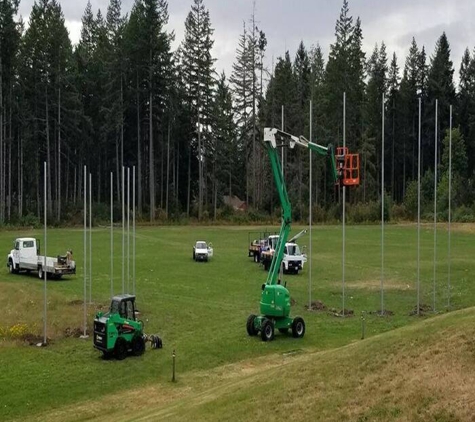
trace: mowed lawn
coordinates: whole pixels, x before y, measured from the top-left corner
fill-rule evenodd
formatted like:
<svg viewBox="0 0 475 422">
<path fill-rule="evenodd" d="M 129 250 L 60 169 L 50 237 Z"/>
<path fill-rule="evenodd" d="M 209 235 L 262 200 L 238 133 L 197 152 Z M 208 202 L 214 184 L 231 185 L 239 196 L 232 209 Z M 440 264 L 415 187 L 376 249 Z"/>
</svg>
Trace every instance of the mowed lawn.
<svg viewBox="0 0 475 422">
<path fill-rule="evenodd" d="M 305 309 L 309 299 L 308 266 L 299 276 L 289 275 L 284 278 L 295 302 L 292 313 L 304 317 L 307 327 L 305 338 L 299 340 L 277 334 L 273 343 L 264 343 L 257 338 L 249 338 L 244 327 L 249 313 L 258 313 L 261 288 L 267 274 L 247 256 L 248 232 L 261 229 L 242 227 L 141 227 L 137 229 L 136 248 L 136 283 L 137 303 L 148 334 L 160 334 L 164 343 L 163 350 L 148 350 L 144 356 L 120 361 L 104 361 L 92 345 L 92 339 L 82 340 L 65 334 L 83 327 L 83 230 L 49 230 L 48 235 L 48 255 L 62 254 L 71 247 L 78 265 L 78 275 L 48 283 L 48 335 L 53 342 L 46 348 L 27 346 L 23 342 L 2 338 L 0 342 L 0 420 L 22 419 L 77 402 L 97 399 L 101 396 L 146 385 L 170 383 L 171 374 L 171 354 L 175 348 L 177 356 L 177 376 L 199 370 L 205 370 L 246 359 L 301 349 L 316 351 L 338 347 L 358 340 L 361 336 L 361 311 L 371 312 L 380 309 L 380 230 L 378 226 L 356 226 L 347 228 L 346 262 L 346 308 L 354 311 L 355 316 L 343 319 L 326 312 L 310 312 Z M 395 313 L 389 317 L 366 315 L 366 335 L 370 336 L 418 321 L 418 317 L 408 316 L 416 304 L 417 238 L 416 226 L 386 226 L 385 287 L 385 308 Z M 342 259 L 341 226 L 313 226 L 312 300 L 320 300 L 329 308 L 342 309 Z M 43 284 L 35 275 L 9 275 L 5 265 L 0 271 L 0 289 L 3 308 L 0 328 L 2 332 L 19 323 L 33 334 L 42 334 Z M 472 282 L 475 271 L 475 233 L 465 229 L 454 231 L 452 238 L 452 283 L 451 302 L 454 309 L 475 305 L 475 287 Z M 110 236 L 108 228 L 93 230 L 93 257 L 92 304 L 88 306 L 87 324 L 90 329 L 95 310 L 107 307 L 110 299 Z M 421 303 L 433 306 L 433 232 L 431 226 L 424 226 L 421 236 Z M 444 313 L 447 302 L 447 229 L 441 225 L 438 233 L 436 303 L 436 310 Z M 117 227 L 114 239 L 114 292 L 122 293 L 122 234 Z M 192 246 L 196 240 L 205 240 L 214 244 L 215 256 L 208 264 L 192 262 Z M 32 235 L 43 239 L 43 231 L 1 231 L 0 248 L 6 258 L 15 237 Z M 125 291 L 132 289 L 132 279 L 124 279 Z M 300 238 L 300 245 L 309 245 L 309 236 Z"/>
</svg>

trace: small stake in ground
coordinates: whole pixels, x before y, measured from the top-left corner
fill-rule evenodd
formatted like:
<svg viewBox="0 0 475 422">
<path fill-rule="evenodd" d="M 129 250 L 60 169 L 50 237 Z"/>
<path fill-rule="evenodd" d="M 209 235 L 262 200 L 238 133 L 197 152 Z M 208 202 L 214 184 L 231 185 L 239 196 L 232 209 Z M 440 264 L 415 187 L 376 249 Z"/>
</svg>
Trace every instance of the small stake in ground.
<svg viewBox="0 0 475 422">
<path fill-rule="evenodd" d="M 172 382 L 175 382 L 176 380 L 175 374 L 176 370 L 176 354 L 175 349 L 173 349 L 172 356 Z"/>
<path fill-rule="evenodd" d="M 361 314 L 362 331 L 361 339 L 364 339 L 365 337 L 365 311 L 362 311 Z"/>
</svg>

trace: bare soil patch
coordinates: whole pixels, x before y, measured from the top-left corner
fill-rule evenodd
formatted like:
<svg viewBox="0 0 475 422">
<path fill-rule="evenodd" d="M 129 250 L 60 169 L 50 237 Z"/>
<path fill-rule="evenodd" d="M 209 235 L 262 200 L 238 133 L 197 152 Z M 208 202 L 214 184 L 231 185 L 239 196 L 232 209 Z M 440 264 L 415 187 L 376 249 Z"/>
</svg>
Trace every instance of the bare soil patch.
<svg viewBox="0 0 475 422">
<path fill-rule="evenodd" d="M 321 301 L 320 300 L 316 300 L 311 302 L 310 307 L 306 306 L 308 307 L 305 308 L 311 311 L 325 311 L 327 310 L 327 306 Z"/>
</svg>

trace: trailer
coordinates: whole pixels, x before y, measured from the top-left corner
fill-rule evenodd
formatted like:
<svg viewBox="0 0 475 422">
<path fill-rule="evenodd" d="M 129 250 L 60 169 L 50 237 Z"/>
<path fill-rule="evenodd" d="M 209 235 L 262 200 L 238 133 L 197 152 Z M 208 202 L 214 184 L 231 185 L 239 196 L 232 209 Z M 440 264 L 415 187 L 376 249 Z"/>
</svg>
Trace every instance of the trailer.
<svg viewBox="0 0 475 422">
<path fill-rule="evenodd" d="M 14 242 L 14 247 L 8 255 L 7 260 L 7 265 L 11 274 L 16 274 L 23 271 L 28 273 L 37 270 L 39 279 L 43 279 L 45 271 L 48 278 L 54 278 L 58 279 L 65 275 L 76 274 L 76 266 L 75 262 L 72 258 L 72 251 L 68 250 L 64 256 L 51 257 L 47 257 L 40 255 L 40 240 L 33 238 L 17 238 Z"/>
</svg>

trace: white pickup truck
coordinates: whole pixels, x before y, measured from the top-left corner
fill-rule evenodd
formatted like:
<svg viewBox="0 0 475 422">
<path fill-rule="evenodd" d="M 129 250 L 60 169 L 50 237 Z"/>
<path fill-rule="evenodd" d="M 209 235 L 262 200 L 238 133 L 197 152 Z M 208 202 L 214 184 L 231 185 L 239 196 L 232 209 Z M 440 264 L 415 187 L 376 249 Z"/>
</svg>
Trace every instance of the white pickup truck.
<svg viewBox="0 0 475 422">
<path fill-rule="evenodd" d="M 213 248 L 211 242 L 209 245 L 204 241 L 197 241 L 193 247 L 193 260 L 196 261 L 203 261 L 207 262 L 213 255 Z"/>
<path fill-rule="evenodd" d="M 38 271 L 38 275 L 40 279 L 44 279 L 44 272 L 47 272 L 47 278 L 60 278 L 64 275 L 72 274 L 76 274 L 76 268 L 75 261 L 72 260 L 72 252 L 68 250 L 65 256 L 50 257 L 46 257 L 39 255 L 40 251 L 39 240 L 34 238 L 19 238 L 14 241 L 14 249 L 8 254 L 7 263 L 10 273 L 15 274 L 24 271 L 28 272 L 33 271 Z"/>
</svg>

